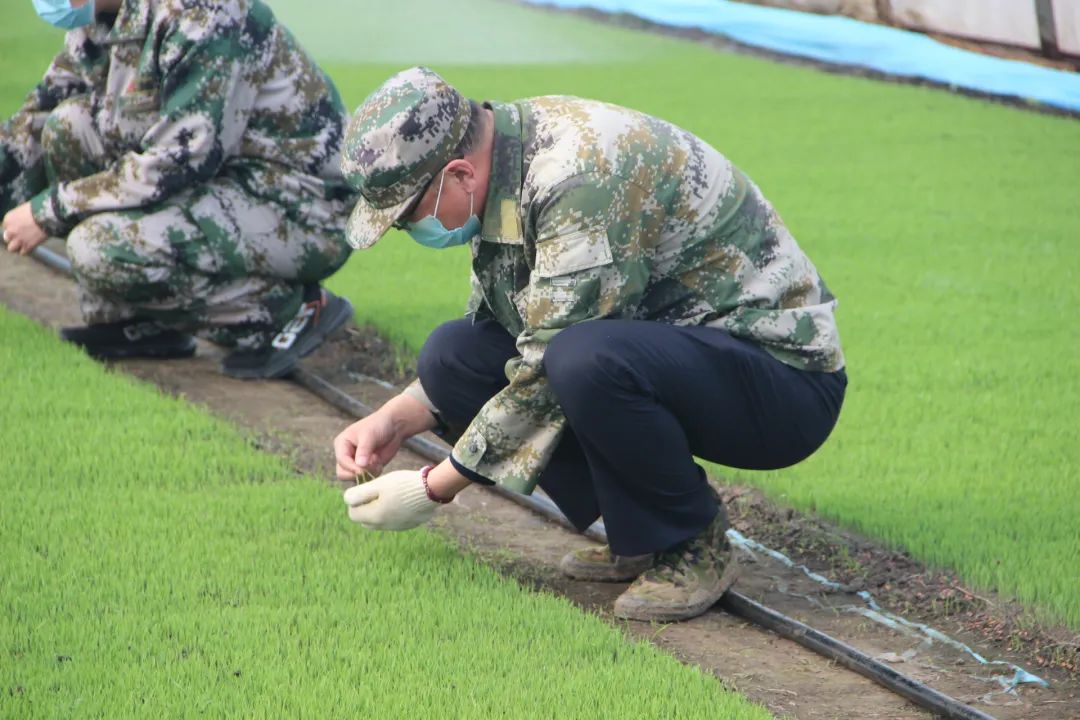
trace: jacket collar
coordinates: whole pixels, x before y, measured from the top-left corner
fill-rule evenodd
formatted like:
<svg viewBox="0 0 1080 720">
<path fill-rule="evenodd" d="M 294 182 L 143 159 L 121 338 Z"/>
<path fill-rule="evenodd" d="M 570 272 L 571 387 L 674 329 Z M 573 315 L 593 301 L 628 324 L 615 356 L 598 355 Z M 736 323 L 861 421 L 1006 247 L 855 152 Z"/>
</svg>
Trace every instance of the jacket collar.
<svg viewBox="0 0 1080 720">
<path fill-rule="evenodd" d="M 515 104 L 491 102 L 484 105 L 494 112 L 494 135 L 492 155 L 492 164 L 487 195 L 482 220 L 481 241 L 509 244 L 523 244 L 523 233 L 520 215 L 523 162 L 520 111 Z"/>
<path fill-rule="evenodd" d="M 150 20 L 152 0 L 124 0 L 114 23 L 103 44 L 113 44 L 144 40 L 148 36 Z"/>
</svg>

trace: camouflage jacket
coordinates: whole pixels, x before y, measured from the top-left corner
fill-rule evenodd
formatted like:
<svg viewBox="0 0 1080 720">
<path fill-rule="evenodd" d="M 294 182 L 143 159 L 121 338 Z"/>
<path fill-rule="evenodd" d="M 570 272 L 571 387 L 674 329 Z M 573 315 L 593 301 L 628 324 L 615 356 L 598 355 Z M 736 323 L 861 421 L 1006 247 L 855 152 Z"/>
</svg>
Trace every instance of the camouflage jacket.
<svg viewBox="0 0 1080 720">
<path fill-rule="evenodd" d="M 519 355 L 506 366 L 509 385 L 482 408 L 452 450 L 457 463 L 513 490 L 532 491 L 567 422 L 543 374 L 542 361 L 547 344 L 563 327 L 598 318 L 640 319 L 680 325 L 710 325 L 760 345 L 785 364 L 809 371 L 835 371 L 844 366 L 834 314 L 835 301 L 812 264 L 755 185 L 718 152 L 691 134 L 661 120 L 615 106 L 568 97 L 547 97 L 494 105 L 495 133 L 491 179 L 479 236 L 473 240 L 471 314 L 492 317 L 516 337 Z"/>
<path fill-rule="evenodd" d="M 13 166 L 22 165 L 23 185 L 10 191 L 9 201 L 24 201 L 31 192 L 34 218 L 51 234 L 64 235 L 83 218 L 94 213 L 149 206 L 191 186 L 225 175 L 256 197 L 282 205 L 295 221 L 315 228 L 342 231 L 355 196 L 340 177 L 339 162 L 346 112 L 335 86 L 260 0 L 125 0 L 112 25 L 98 23 L 66 33 L 65 46 L 17 114 L 0 128 L 0 167 L 0 176 L 12 176 Z M 63 100 L 76 95 L 90 95 L 96 126 L 111 162 L 100 172 L 72 182 L 46 187 L 40 168 L 34 172 L 28 148 L 34 147 L 47 113 Z"/>
</svg>

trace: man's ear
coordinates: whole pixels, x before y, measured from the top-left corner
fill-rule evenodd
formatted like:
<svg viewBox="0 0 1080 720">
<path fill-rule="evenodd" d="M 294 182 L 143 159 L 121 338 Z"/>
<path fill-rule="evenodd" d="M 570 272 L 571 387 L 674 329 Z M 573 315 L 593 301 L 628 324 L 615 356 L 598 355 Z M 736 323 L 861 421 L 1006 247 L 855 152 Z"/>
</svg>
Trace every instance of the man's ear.
<svg viewBox="0 0 1080 720">
<path fill-rule="evenodd" d="M 468 159 L 456 159 L 447 164 L 445 171 L 461 184 L 466 193 L 473 193 L 476 189 L 476 169 Z"/>
</svg>

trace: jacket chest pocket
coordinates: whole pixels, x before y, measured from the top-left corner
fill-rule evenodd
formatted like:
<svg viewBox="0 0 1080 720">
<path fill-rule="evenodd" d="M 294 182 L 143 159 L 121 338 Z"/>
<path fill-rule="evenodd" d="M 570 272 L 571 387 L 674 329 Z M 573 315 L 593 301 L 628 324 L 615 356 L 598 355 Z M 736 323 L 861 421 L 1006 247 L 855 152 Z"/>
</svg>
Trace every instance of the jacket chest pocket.
<svg viewBox="0 0 1080 720">
<path fill-rule="evenodd" d="M 124 93 L 118 98 L 117 107 L 118 117 L 140 119 L 148 113 L 158 113 L 160 109 L 160 94 L 156 87 L 144 90 L 137 90 Z"/>
<path fill-rule="evenodd" d="M 155 88 L 142 90 L 126 91 L 117 98 L 113 122 L 113 130 L 119 142 L 128 147 L 138 147 L 152 127 L 160 120 L 161 101 L 159 91 Z"/>
<path fill-rule="evenodd" d="M 142 40 L 133 39 L 118 42 L 111 47 L 108 80 L 102 111 L 107 117 L 103 118 L 102 129 L 110 141 L 118 148 L 124 150 L 140 149 L 146 135 L 161 118 L 161 78 L 151 62 Z"/>
</svg>

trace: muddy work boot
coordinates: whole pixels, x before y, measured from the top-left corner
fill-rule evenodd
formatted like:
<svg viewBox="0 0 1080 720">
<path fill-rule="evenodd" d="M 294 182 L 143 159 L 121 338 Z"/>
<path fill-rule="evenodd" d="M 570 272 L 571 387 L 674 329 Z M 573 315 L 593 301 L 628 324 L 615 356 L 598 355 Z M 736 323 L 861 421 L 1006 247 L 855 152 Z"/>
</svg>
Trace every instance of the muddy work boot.
<svg viewBox="0 0 1080 720">
<path fill-rule="evenodd" d="M 142 319 L 133 319 L 116 322 L 61 328 L 60 338 L 82 348 L 92 357 L 102 360 L 133 358 L 150 358 L 163 359 L 192 357 L 196 351 L 196 344 L 193 336 L 174 330 L 168 329 L 153 321 Z"/>
<path fill-rule="evenodd" d="M 667 622 L 692 618 L 702 614 L 718 601 L 737 578 L 738 568 L 732 549 L 725 535 L 728 525 L 726 513 L 721 505 L 718 515 L 701 534 L 657 555 L 655 566 L 644 572 L 614 603 L 614 614 L 620 618 L 644 621 Z"/>
<path fill-rule="evenodd" d="M 573 551 L 564 556 L 560 563 L 560 570 L 571 579 L 599 582 L 624 582 L 632 580 L 653 566 L 655 557 L 653 553 L 635 556 L 621 556 L 612 554 L 608 546 L 595 547 L 595 546 Z"/>
<path fill-rule="evenodd" d="M 353 316 L 353 309 L 348 300 L 341 298 L 313 284 L 305 290 L 305 300 L 296 315 L 292 318 L 262 347 L 250 350 L 236 350 L 223 359 L 221 370 L 226 376 L 243 379 L 266 379 L 279 378 L 288 374 L 302 358 L 315 351 L 331 333 L 343 326 Z"/>
</svg>

